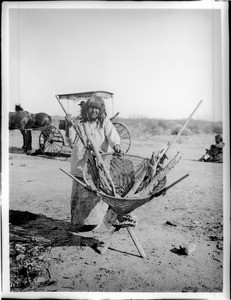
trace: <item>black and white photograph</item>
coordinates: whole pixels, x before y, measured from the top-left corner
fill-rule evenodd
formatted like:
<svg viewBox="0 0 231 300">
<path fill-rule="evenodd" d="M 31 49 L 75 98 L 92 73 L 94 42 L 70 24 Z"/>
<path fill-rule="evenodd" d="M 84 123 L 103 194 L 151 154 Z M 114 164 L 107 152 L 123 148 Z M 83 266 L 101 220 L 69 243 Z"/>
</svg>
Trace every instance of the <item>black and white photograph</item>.
<svg viewBox="0 0 231 300">
<path fill-rule="evenodd" d="M 2 224 L 2 297 L 83 299 L 229 299 L 230 196 L 229 145 L 228 1 L 123 1 L 73 1 L 3 2 L 2 7 L 2 176 L 1 190 Z"/>
</svg>

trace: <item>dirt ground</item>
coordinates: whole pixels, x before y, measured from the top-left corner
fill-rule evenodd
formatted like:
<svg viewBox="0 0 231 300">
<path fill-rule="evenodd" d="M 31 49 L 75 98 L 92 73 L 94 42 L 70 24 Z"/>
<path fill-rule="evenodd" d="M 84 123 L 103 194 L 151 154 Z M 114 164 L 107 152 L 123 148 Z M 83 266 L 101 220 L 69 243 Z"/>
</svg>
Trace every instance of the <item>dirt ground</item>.
<svg viewBox="0 0 231 300">
<path fill-rule="evenodd" d="M 135 210 L 138 223 L 134 230 L 146 254 L 146 258 L 140 257 L 126 229 L 122 229 L 113 237 L 110 247 L 104 255 L 100 254 L 101 242 L 105 242 L 110 232 L 102 227 L 95 232 L 72 234 L 69 229 L 70 221 L 70 197 L 72 180 L 58 169 L 70 170 L 70 147 L 64 147 L 62 155 L 55 158 L 46 157 L 42 155 L 26 155 L 22 153 L 22 137 L 19 131 L 11 131 L 9 145 L 9 180 L 10 202 L 11 284 L 11 291 L 81 292 L 142 292 L 151 293 L 174 292 L 221 293 L 223 288 L 223 164 L 205 163 L 198 161 L 208 146 L 214 142 L 214 135 L 198 135 L 181 137 L 169 153 L 169 159 L 179 150 L 184 156 L 167 177 L 167 185 L 188 173 L 188 177 L 168 191 L 165 196 L 161 196 Z M 150 158 L 152 151 L 160 150 L 166 141 L 173 140 L 173 136 L 157 136 L 133 141 L 129 153 Z M 38 132 L 33 134 L 33 147 L 35 151 L 38 147 Z M 185 255 L 179 248 L 185 245 L 190 248 L 189 255 Z M 20 274 L 15 271 L 20 267 Z M 36 268 L 36 272 L 29 271 Z M 21 283 L 17 276 L 21 277 Z"/>
</svg>

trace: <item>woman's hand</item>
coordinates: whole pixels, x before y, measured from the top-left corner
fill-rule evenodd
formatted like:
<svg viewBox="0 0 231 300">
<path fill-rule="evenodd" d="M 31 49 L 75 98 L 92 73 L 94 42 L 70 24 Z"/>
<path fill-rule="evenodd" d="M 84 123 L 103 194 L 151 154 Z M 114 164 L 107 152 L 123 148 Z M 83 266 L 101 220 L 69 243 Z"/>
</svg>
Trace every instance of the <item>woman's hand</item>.
<svg viewBox="0 0 231 300">
<path fill-rule="evenodd" d="M 117 144 L 117 145 L 114 146 L 113 149 L 116 155 L 122 156 L 124 154 L 121 149 L 120 147 L 121 146 Z"/>
<path fill-rule="evenodd" d="M 71 123 L 72 121 L 72 115 L 70 114 L 66 114 L 65 119 L 69 122 Z"/>
</svg>

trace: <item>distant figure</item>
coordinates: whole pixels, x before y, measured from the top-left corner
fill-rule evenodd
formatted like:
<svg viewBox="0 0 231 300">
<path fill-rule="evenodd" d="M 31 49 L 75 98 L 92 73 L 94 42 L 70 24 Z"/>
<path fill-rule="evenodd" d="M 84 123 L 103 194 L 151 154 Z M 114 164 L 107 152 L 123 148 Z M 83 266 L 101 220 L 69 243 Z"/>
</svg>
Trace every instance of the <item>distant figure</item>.
<svg viewBox="0 0 231 300">
<path fill-rule="evenodd" d="M 85 101 L 81 101 L 78 105 L 80 106 L 80 110 L 79 117 L 82 118 L 82 109 L 85 103 Z"/>
<path fill-rule="evenodd" d="M 210 149 L 206 149 L 206 154 L 202 156 L 203 157 L 199 159 L 199 161 L 210 162 L 223 163 L 223 148 L 225 145 L 225 143 L 223 143 L 223 139 L 221 135 L 216 135 L 215 138 L 215 145 L 211 145 Z"/>
<path fill-rule="evenodd" d="M 85 103 L 85 101 L 81 101 L 78 105 L 82 108 Z"/>
</svg>

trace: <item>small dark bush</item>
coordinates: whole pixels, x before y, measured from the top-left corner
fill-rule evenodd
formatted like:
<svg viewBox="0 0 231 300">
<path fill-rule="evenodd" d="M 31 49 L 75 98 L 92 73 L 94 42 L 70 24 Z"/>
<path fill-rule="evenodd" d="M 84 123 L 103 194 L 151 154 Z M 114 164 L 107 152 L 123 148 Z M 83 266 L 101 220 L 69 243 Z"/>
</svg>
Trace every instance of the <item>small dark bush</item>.
<svg viewBox="0 0 231 300">
<path fill-rule="evenodd" d="M 217 134 L 222 134 L 222 126 L 218 124 L 213 124 L 212 127 L 212 133 Z"/>
<path fill-rule="evenodd" d="M 152 125 L 152 126 L 150 130 L 150 133 L 154 135 L 161 135 L 163 132 L 162 128 L 156 124 Z"/>
<path fill-rule="evenodd" d="M 203 133 L 208 134 L 212 133 L 212 129 L 210 124 L 206 124 L 203 128 Z"/>
<path fill-rule="evenodd" d="M 195 123 L 191 125 L 189 123 L 188 128 L 192 133 L 197 134 L 201 133 L 202 131 L 202 127 L 198 124 Z"/>
<path fill-rule="evenodd" d="M 168 123 L 168 127 L 170 131 L 170 132 L 175 128 L 178 126 L 182 126 L 180 124 L 174 121 L 169 121 Z"/>
<path fill-rule="evenodd" d="M 168 128 L 168 121 L 166 120 L 158 120 L 157 125 L 165 130 L 169 129 Z"/>
<path fill-rule="evenodd" d="M 179 125 L 177 126 L 171 130 L 171 135 L 177 135 L 181 129 L 183 127 Z M 189 129 L 185 128 L 181 134 L 181 135 L 186 136 L 190 135 L 191 133 L 191 131 Z"/>
</svg>

